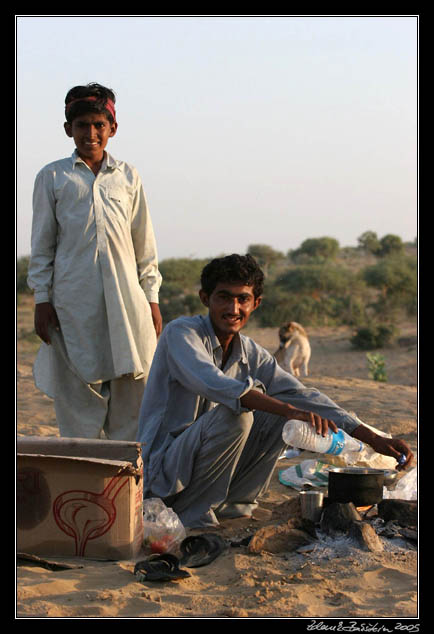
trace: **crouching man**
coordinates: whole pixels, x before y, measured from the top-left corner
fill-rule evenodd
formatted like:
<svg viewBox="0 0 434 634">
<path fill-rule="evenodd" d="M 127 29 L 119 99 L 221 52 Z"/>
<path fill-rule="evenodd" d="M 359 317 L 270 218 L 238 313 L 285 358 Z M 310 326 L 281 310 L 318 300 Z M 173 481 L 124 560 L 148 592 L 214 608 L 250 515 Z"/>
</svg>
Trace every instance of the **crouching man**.
<svg viewBox="0 0 434 634">
<path fill-rule="evenodd" d="M 305 387 L 298 379 L 281 369 L 271 354 L 240 331 L 247 323 L 252 312 L 260 305 L 263 288 L 263 273 L 252 257 L 235 254 L 210 261 L 202 271 L 200 297 L 209 314 L 175 319 L 166 326 L 159 340 L 141 406 L 138 440 L 143 443 L 145 497 L 159 497 L 177 513 L 184 526 L 191 528 L 216 526 L 219 518 L 250 516 L 267 488 L 277 460 L 283 448 L 282 429 L 288 418 L 310 422 L 320 434 L 340 428 L 371 446 L 379 453 L 395 457 L 405 454 L 407 458 L 404 467 L 411 463 L 412 452 L 403 440 L 379 437 L 316 389 Z"/>
</svg>

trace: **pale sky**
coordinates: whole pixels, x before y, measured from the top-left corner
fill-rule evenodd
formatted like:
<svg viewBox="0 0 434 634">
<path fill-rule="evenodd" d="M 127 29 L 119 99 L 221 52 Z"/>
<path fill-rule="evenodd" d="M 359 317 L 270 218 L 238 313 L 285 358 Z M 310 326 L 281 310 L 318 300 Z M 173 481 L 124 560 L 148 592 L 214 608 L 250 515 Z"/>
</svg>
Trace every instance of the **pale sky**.
<svg viewBox="0 0 434 634">
<path fill-rule="evenodd" d="M 224 253 L 245 253 L 249 244 L 263 243 L 285 253 L 312 237 L 334 236 L 342 246 L 356 246 L 358 236 L 370 229 L 380 237 L 392 233 L 412 242 L 418 233 L 418 16 L 16 16 L 16 256 L 30 254 L 33 181 L 38 171 L 48 162 L 71 155 L 75 146 L 63 131 L 65 94 L 71 87 L 97 81 L 115 90 L 119 129 L 106 148 L 114 157 L 131 163 L 139 170 L 150 208 L 160 257 L 210 257 Z"/>
</svg>

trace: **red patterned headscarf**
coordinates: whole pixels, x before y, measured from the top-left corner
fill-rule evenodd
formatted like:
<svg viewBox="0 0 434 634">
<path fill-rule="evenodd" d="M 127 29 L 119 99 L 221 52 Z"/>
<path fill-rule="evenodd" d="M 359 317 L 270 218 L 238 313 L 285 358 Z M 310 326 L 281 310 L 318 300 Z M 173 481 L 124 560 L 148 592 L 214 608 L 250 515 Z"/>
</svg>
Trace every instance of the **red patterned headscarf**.
<svg viewBox="0 0 434 634">
<path fill-rule="evenodd" d="M 87 97 L 82 97 L 74 99 L 67 103 L 65 107 L 65 111 L 67 114 L 72 104 L 81 101 L 96 101 L 99 99 L 94 96 L 89 96 Z M 114 121 L 116 122 L 116 114 L 114 102 L 110 99 L 108 99 L 104 107 L 109 111 L 112 116 Z"/>
</svg>

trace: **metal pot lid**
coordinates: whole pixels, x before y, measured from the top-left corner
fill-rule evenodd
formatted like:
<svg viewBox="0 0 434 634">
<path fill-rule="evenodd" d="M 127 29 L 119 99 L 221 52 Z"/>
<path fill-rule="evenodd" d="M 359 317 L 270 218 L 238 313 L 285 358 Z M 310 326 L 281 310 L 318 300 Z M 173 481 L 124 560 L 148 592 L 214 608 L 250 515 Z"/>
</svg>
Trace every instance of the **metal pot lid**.
<svg viewBox="0 0 434 634">
<path fill-rule="evenodd" d="M 337 467 L 329 469 L 329 472 L 336 473 L 348 474 L 361 475 L 384 475 L 384 470 L 366 468 L 350 467 L 345 467 L 339 468 Z"/>
</svg>

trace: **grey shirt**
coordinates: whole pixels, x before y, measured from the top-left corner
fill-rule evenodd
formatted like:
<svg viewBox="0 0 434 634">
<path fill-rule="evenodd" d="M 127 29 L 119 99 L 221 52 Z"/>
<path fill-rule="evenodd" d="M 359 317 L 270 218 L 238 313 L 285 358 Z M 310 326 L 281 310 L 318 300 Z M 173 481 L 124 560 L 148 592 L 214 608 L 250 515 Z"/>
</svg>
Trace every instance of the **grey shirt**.
<svg viewBox="0 0 434 634">
<path fill-rule="evenodd" d="M 144 443 L 143 447 L 145 491 L 149 486 L 160 468 L 166 449 L 174 439 L 197 420 L 200 416 L 219 404 L 223 404 L 236 414 L 245 411 L 239 399 L 253 388 L 287 402 L 300 409 L 312 411 L 334 422 L 350 434 L 361 423 L 315 388 L 307 388 L 296 378 L 282 369 L 270 353 L 250 338 L 241 334 L 235 336 L 230 356 L 223 369 L 221 368 L 223 351 L 208 316 L 200 316 L 177 318 L 168 324 L 160 337 L 145 390 L 139 420 L 138 441 Z"/>
</svg>

